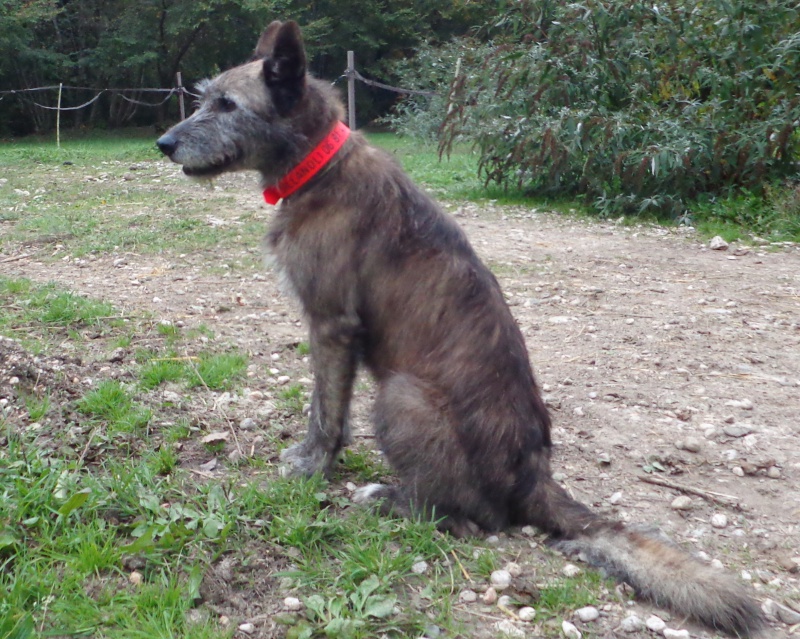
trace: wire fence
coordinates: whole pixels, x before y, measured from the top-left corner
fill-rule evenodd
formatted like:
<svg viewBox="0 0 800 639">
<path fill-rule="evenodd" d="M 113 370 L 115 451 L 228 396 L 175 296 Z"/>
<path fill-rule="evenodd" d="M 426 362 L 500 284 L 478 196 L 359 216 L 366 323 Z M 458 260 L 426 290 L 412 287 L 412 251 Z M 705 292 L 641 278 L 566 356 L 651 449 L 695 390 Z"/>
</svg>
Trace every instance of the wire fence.
<svg viewBox="0 0 800 639">
<path fill-rule="evenodd" d="M 74 112 L 91 106 L 106 95 L 116 96 L 132 105 L 144 107 L 157 108 L 167 104 L 173 96 L 178 96 L 181 118 L 185 118 L 185 96 L 196 98 L 200 96 L 186 89 L 182 82 L 181 73 L 177 73 L 177 86 L 169 88 L 103 88 L 69 85 L 61 83 L 46 86 L 18 89 L 0 90 L 0 102 L 9 97 L 17 97 L 31 106 L 49 112 L 56 111 L 57 139 L 60 145 L 60 116 L 62 112 Z M 396 87 L 364 76 L 355 68 L 353 52 L 348 52 L 348 65 L 344 73 L 331 84 L 336 84 L 340 79 L 348 78 L 348 108 L 351 127 L 355 127 L 355 114 L 354 83 L 357 81 L 369 86 L 405 95 L 433 96 L 436 92 Z M 94 92 L 93 97 L 79 104 L 64 105 L 63 100 L 64 92 Z M 44 104 L 41 99 L 34 99 L 34 94 L 57 90 L 56 104 Z M 143 94 L 161 94 L 164 98 L 154 101 L 146 101 L 139 98 Z"/>
</svg>

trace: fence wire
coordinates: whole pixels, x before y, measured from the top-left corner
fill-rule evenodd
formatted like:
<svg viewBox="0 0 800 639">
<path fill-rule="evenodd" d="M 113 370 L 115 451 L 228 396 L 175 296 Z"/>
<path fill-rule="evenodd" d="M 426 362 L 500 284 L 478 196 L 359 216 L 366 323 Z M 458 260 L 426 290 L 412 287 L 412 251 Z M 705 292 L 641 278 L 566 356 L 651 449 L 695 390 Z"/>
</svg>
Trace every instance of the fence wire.
<svg viewBox="0 0 800 639">
<path fill-rule="evenodd" d="M 16 96 L 41 109 L 51 111 L 76 111 L 90 106 L 106 94 L 117 95 L 124 100 L 135 105 L 154 108 L 162 105 L 169 101 L 173 95 L 181 96 L 186 95 L 195 98 L 201 97 L 182 86 L 167 88 L 103 88 L 68 85 L 61 84 L 19 89 L 0 90 L 0 102 L 9 96 Z M 92 91 L 97 93 L 92 98 L 81 104 L 73 106 L 54 106 L 43 104 L 27 97 L 26 94 L 53 90 L 66 91 Z M 410 95 L 435 96 L 436 92 L 397 87 L 365 77 L 355 69 L 347 69 L 343 74 L 330 84 L 334 85 L 344 78 L 352 78 L 367 85 L 401 94 Z M 130 92 L 138 94 L 147 93 L 167 93 L 162 100 L 155 102 L 148 102 L 124 95 Z"/>
</svg>

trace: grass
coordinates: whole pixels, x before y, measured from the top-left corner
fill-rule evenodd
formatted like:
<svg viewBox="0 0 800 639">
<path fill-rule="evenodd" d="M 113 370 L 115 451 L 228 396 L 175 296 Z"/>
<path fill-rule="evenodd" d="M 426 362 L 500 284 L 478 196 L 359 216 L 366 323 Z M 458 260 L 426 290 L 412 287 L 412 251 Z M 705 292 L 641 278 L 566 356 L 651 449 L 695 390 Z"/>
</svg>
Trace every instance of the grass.
<svg viewBox="0 0 800 639">
<path fill-rule="evenodd" d="M 131 433 L 141 430 L 147 426 L 152 416 L 151 411 L 135 402 L 130 393 L 121 383 L 115 380 L 108 380 L 100 383 L 97 388 L 84 396 L 77 404 L 78 411 L 95 420 L 103 422 L 108 433 Z"/>
<path fill-rule="evenodd" d="M 35 285 L 29 280 L 24 278 L 14 279 L 0 276 L 0 299 L 8 299 L 7 311 L 4 315 L 4 319 L 0 319 L 0 328 L 4 324 L 37 323 L 67 327 L 79 327 L 99 324 L 103 320 L 112 319 L 118 314 L 111 304 L 78 296 L 53 284 L 43 285 Z"/>
<path fill-rule="evenodd" d="M 174 249 L 183 253 L 211 248 L 230 242 L 256 249 L 263 232 L 263 214 L 244 211 L 230 224 L 218 226 L 210 222 L 222 202 L 233 208 L 233 196 L 220 194 L 210 197 L 198 186 L 199 197 L 190 200 L 170 186 L 176 183 L 185 184 L 183 176 L 174 174 L 174 168 L 156 151 L 152 132 L 135 132 L 130 134 L 97 134 L 90 136 L 67 136 L 58 150 L 50 139 L 29 138 L 0 145 L 0 172 L 8 182 L 0 190 L 0 222 L 10 223 L 9 232 L 0 237 L 0 244 L 11 241 L 40 246 L 56 246 L 76 257 L 122 251 L 161 253 Z"/>
<path fill-rule="evenodd" d="M 243 210 L 231 195 L 237 186 L 211 192 L 195 186 L 196 197 L 186 197 L 187 181 L 159 155 L 154 146 L 154 133 L 139 131 L 66 136 L 59 150 L 49 137 L 32 137 L 0 145 L 0 170 L 9 182 L 0 189 L 0 222 L 9 223 L 7 234 L 0 236 L 0 247 L 9 240 L 36 246 L 56 246 L 76 257 L 126 251 L 153 253 L 208 251 L 221 246 L 255 254 L 269 213 L 259 207 L 255 185 L 252 210 Z M 441 200 L 456 202 L 470 201 L 481 203 L 488 200 L 569 214 L 590 215 L 589 209 L 580 201 L 572 198 L 532 199 L 519 190 L 486 186 L 477 174 L 478 156 L 461 146 L 448 158 L 440 159 L 436 145 L 387 133 L 369 133 L 369 140 L 397 157 L 412 178 Z M 797 184 L 768 185 L 763 194 L 738 193 L 725 198 L 698 198 L 682 221 L 691 222 L 702 236 L 720 235 L 729 240 L 758 236 L 775 241 L 786 240 L 800 241 L 800 199 Z M 212 221 L 220 209 L 237 210 L 239 214 L 220 225 Z M 258 269 L 258 260 L 247 254 L 239 260 L 242 269 Z M 665 224 L 674 224 L 675 220 L 660 220 Z M 222 270 L 233 268 L 235 259 Z"/>
<path fill-rule="evenodd" d="M 279 401 L 278 405 L 280 409 L 292 415 L 301 415 L 303 406 L 306 399 L 306 392 L 303 386 L 299 384 L 293 384 L 283 389 L 278 394 Z"/>
</svg>

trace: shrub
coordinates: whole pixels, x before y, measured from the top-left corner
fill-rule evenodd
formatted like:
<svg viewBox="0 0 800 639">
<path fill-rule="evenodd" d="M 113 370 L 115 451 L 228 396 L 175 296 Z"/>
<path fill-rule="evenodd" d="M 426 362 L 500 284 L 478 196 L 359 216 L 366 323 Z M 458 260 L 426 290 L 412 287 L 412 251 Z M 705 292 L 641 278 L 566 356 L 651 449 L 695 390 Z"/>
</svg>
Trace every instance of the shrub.
<svg viewBox="0 0 800 639">
<path fill-rule="evenodd" d="M 460 70 L 455 78 L 455 64 L 441 74 L 452 78 L 447 99 L 439 110 L 441 150 L 446 153 L 459 138 L 471 141 L 480 152 L 480 170 L 485 181 L 522 188 L 532 193 L 582 195 L 604 215 L 652 213 L 683 215 L 688 201 L 703 193 L 726 194 L 743 187 L 759 194 L 765 183 L 797 173 L 800 67 L 800 10 L 795 0 L 715 0 L 687 3 L 670 0 L 647 4 L 632 0 L 589 0 L 583 4 L 538 0 L 522 0 L 507 4 L 488 33 L 493 45 L 476 57 L 462 40 Z M 453 51 L 447 59 L 459 58 Z"/>
</svg>

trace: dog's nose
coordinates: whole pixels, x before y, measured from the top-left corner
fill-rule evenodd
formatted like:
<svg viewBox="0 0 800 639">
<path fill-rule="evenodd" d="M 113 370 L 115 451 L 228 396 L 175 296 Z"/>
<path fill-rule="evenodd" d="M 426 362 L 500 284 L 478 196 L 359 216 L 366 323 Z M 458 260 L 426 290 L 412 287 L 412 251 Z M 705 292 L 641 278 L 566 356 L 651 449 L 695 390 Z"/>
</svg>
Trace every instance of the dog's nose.
<svg viewBox="0 0 800 639">
<path fill-rule="evenodd" d="M 177 148 L 179 140 L 169 133 L 166 133 L 157 140 L 156 144 L 160 151 L 169 157 L 173 155 Z"/>
</svg>

